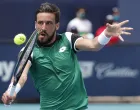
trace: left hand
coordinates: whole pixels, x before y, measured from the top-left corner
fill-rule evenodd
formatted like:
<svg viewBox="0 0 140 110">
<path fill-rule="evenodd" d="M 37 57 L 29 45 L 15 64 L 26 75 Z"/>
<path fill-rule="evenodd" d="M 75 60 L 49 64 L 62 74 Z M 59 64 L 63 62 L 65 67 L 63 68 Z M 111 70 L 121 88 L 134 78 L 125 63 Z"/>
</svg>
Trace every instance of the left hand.
<svg viewBox="0 0 140 110">
<path fill-rule="evenodd" d="M 122 27 L 123 25 L 128 23 L 129 21 L 130 20 L 126 20 L 119 23 L 115 24 L 112 24 L 112 25 L 108 23 L 106 24 L 107 28 L 105 30 L 105 35 L 108 37 L 114 36 L 118 36 L 121 41 L 125 41 L 124 40 L 121 36 L 122 35 L 131 35 L 131 33 L 126 31 L 131 30 L 133 30 L 133 28 L 129 27 Z"/>
<path fill-rule="evenodd" d="M 10 105 L 12 102 L 13 104 L 13 102 L 16 98 L 16 94 L 15 92 L 13 96 L 11 96 L 9 95 L 9 91 L 8 90 L 4 93 L 3 94 L 1 99 L 2 101 L 5 105 Z"/>
</svg>

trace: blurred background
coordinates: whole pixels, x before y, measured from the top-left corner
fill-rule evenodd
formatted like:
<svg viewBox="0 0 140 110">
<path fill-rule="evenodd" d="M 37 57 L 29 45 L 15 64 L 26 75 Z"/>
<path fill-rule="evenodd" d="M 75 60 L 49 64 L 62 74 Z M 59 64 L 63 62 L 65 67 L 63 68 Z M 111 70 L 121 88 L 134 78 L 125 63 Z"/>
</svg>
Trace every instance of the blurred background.
<svg viewBox="0 0 140 110">
<path fill-rule="evenodd" d="M 131 110 L 140 110 L 140 60 L 139 62 L 140 48 L 139 23 L 140 17 L 138 12 L 140 8 L 139 6 L 140 2 L 139 0 L 0 0 L 0 97 L 4 93 L 8 86 L 9 85 L 14 67 L 17 60 L 17 56 L 19 51 L 24 45 L 17 46 L 13 43 L 13 39 L 16 34 L 20 33 L 24 33 L 28 38 L 34 29 L 35 11 L 39 7 L 41 3 L 46 2 L 54 3 L 60 7 L 61 13 L 60 29 L 59 29 L 58 33 L 62 33 L 68 31 L 80 34 L 82 36 L 91 39 L 98 36 L 105 28 L 105 25 L 107 22 L 112 24 L 117 23 L 124 20 L 130 20 L 130 22 L 126 25 L 134 28 L 131 36 L 123 36 L 125 42 L 121 42 L 116 36 L 113 36 L 111 40 L 105 47 L 105 48 L 98 52 L 80 52 L 77 54 L 81 68 L 86 88 L 89 98 L 89 106 L 88 110 L 117 110 L 115 109 L 124 110 L 124 109 Z M 14 104 L 10 107 L 4 107 L 1 101 L 0 110 L 20 110 L 24 109 L 28 110 L 32 109 L 35 110 L 39 110 L 39 96 L 36 90 L 34 89 L 32 80 L 29 73 L 29 77 L 27 82 L 18 95 L 17 99 Z M 76 18 L 87 27 L 80 29 L 81 26 L 72 23 Z"/>
</svg>

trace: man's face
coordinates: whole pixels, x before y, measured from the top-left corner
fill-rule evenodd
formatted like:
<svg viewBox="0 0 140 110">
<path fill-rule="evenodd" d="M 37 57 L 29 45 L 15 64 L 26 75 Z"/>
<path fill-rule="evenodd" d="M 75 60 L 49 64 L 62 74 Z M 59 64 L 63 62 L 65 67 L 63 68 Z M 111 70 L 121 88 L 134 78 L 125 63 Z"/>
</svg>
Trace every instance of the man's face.
<svg viewBox="0 0 140 110">
<path fill-rule="evenodd" d="M 50 43 L 50 42 L 53 38 L 55 35 L 56 31 L 59 27 L 59 23 L 56 24 L 55 21 L 55 15 L 52 13 L 47 13 L 43 12 L 45 13 L 38 13 L 37 15 L 37 19 L 35 23 L 35 26 L 36 28 L 39 32 L 38 41 L 43 44 L 47 44 Z"/>
</svg>

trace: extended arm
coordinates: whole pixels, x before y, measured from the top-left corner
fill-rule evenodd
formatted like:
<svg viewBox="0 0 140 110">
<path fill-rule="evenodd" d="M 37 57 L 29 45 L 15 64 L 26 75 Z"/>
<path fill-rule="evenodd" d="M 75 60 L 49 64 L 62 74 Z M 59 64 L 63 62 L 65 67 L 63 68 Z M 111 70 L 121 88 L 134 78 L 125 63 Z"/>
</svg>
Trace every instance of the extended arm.
<svg viewBox="0 0 140 110">
<path fill-rule="evenodd" d="M 93 39 L 85 39 L 81 38 L 77 39 L 77 41 L 75 43 L 75 47 L 80 50 L 86 50 L 97 51 L 101 49 L 102 47 L 108 43 L 112 35 L 113 36 L 118 36 L 121 41 L 124 41 L 122 37 L 120 36 L 123 35 L 130 35 L 131 33 L 125 31 L 132 30 L 134 29 L 130 27 L 122 27 L 123 25 L 129 22 L 129 20 L 126 20 L 117 24 L 112 24 L 114 25 L 107 24 L 107 28 L 98 36 L 100 37 L 96 37 Z"/>
</svg>

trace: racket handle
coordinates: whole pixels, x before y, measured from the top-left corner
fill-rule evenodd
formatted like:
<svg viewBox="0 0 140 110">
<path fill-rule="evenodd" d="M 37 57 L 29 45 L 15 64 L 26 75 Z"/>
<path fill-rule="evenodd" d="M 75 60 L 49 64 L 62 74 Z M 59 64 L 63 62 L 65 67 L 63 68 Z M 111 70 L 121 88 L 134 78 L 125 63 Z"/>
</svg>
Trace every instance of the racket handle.
<svg viewBox="0 0 140 110">
<path fill-rule="evenodd" d="M 14 95 L 16 86 L 12 85 L 10 89 L 8 91 L 10 96 L 13 96 Z M 11 101 L 9 104 L 4 104 L 4 106 L 9 107 L 11 105 Z"/>
<path fill-rule="evenodd" d="M 13 85 L 10 91 L 9 90 L 9 95 L 12 96 L 14 95 L 16 86 Z"/>
</svg>

